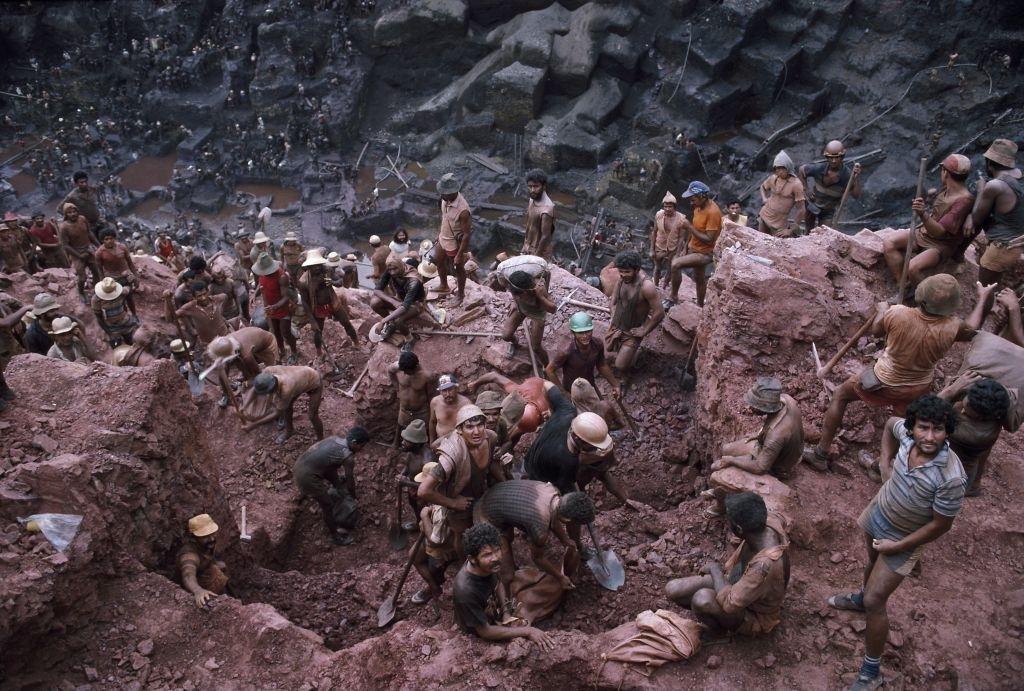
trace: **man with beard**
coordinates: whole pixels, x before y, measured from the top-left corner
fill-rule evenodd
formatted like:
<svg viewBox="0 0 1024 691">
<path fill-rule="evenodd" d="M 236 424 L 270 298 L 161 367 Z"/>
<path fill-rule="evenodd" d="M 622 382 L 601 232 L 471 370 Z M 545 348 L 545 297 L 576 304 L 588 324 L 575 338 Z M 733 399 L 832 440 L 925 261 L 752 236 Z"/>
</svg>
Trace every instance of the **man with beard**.
<svg viewBox="0 0 1024 691">
<path fill-rule="evenodd" d="M 619 280 L 612 295 L 611 322 L 607 335 L 608 352 L 615 354 L 615 367 L 618 372 L 625 373 L 635 365 L 642 340 L 660 324 L 665 314 L 655 284 L 641 273 L 639 253 L 628 249 L 615 257 L 615 266 L 619 274 Z"/>
<path fill-rule="evenodd" d="M 554 246 L 555 208 L 553 202 L 546 193 L 547 175 L 541 169 L 533 169 L 527 173 L 527 188 L 529 196 L 524 243 L 521 254 L 528 255 L 537 255 L 548 261 L 553 259 Z"/>
<path fill-rule="evenodd" d="M 466 278 L 465 263 L 471 236 L 471 208 L 461 192 L 461 182 L 451 173 L 445 173 L 437 183 L 437 190 L 440 198 L 441 223 L 437 242 L 435 246 L 434 259 L 440 280 L 439 293 L 450 293 L 447 281 L 448 274 L 453 266 L 457 281 L 457 294 L 452 305 L 459 306 L 464 299 Z"/>
<path fill-rule="evenodd" d="M 188 320 L 197 338 L 197 353 L 199 348 L 203 348 L 219 336 L 225 336 L 231 331 L 223 315 L 223 304 L 228 299 L 226 295 L 210 296 L 207 284 L 203 281 L 194 281 L 191 286 L 193 299 L 174 312 L 178 318 Z"/>
</svg>

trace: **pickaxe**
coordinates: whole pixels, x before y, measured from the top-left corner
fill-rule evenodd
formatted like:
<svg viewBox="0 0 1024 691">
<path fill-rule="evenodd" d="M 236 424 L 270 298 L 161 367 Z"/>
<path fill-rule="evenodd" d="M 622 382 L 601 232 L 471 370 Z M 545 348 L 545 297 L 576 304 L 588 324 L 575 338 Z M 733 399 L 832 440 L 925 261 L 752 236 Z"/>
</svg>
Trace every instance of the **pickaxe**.
<svg viewBox="0 0 1024 691">
<path fill-rule="evenodd" d="M 599 311 L 607 313 L 611 312 L 610 308 L 594 304 L 570 299 L 571 300 L 566 300 L 567 303 L 576 306 L 582 307 Z"/>
<path fill-rule="evenodd" d="M 558 304 L 556 308 L 556 312 L 561 310 L 566 304 L 570 304 L 572 296 L 579 290 L 579 286 L 568 293 Z"/>
</svg>

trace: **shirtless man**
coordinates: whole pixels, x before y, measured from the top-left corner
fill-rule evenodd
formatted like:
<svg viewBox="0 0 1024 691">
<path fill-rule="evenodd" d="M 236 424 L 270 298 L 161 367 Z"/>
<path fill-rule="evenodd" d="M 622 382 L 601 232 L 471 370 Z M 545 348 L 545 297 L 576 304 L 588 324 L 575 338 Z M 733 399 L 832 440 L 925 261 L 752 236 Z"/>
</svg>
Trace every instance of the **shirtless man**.
<svg viewBox="0 0 1024 691">
<path fill-rule="evenodd" d="M 458 383 L 453 373 L 440 376 L 437 387 L 439 393 L 430 400 L 429 407 L 428 435 L 432 447 L 436 440 L 455 429 L 458 411 L 464 406 L 471 404 L 470 400 L 458 392 Z"/>
<path fill-rule="evenodd" d="M 963 227 L 972 209 L 974 197 L 967 189 L 965 183 L 971 167 L 970 159 L 957 153 L 944 158 L 940 166 L 941 189 L 928 210 L 924 197 L 913 200 L 913 209 L 921 221 L 915 236 L 916 251 L 910 262 L 907 286 L 912 290 L 925 276 L 925 272 L 958 255 L 964 242 Z M 898 283 L 901 279 L 910 229 L 898 231 L 885 237 L 883 244 L 884 257 L 890 272 Z"/>
<path fill-rule="evenodd" d="M 502 338 L 509 343 L 507 355 L 512 358 L 517 347 L 516 333 L 520 325 L 528 319 L 529 323 L 528 332 L 531 346 L 540 368 L 547 366 L 549 356 L 543 346 L 543 337 L 546 315 L 555 313 L 557 305 L 548 292 L 545 278 L 536 278 L 525 271 L 517 270 L 508 275 L 507 289 L 513 298 L 513 305 L 502 327 Z"/>
<path fill-rule="evenodd" d="M 489 384 L 499 385 L 508 394 L 519 398 L 522 403 L 524 410 L 518 422 L 511 431 L 506 444 L 510 450 L 523 434 L 534 432 L 550 416 L 551 408 L 545 389 L 552 384 L 540 377 L 528 377 L 520 385 L 496 371 L 482 375 L 468 385 L 469 392 L 475 392 L 479 387 Z"/>
<path fill-rule="evenodd" d="M 391 253 L 390 248 L 382 244 L 382 240 L 379 235 L 374 234 L 369 237 L 368 241 L 372 249 L 369 259 L 373 270 L 369 277 L 376 279 L 383 275 L 385 268 L 385 263 Z"/>
<path fill-rule="evenodd" d="M 298 281 L 300 275 L 305 265 L 303 261 L 303 257 L 305 249 L 294 232 L 290 231 L 285 234 L 280 250 L 281 259 L 293 282 Z"/>
<path fill-rule="evenodd" d="M 241 268 L 244 280 L 249 281 L 253 263 L 250 255 L 253 248 L 253 244 L 248 232 L 244 227 L 239 227 L 236 233 L 237 240 L 233 246 L 236 257 Z"/>
<path fill-rule="evenodd" d="M 666 287 L 669 283 L 671 274 L 671 264 L 679 248 L 681 238 L 684 232 L 684 217 L 676 212 L 677 201 L 674 195 L 666 191 L 662 204 L 662 208 L 656 213 L 652 226 L 650 241 L 650 254 L 654 267 L 653 281 L 657 286 L 663 277 Z"/>
<path fill-rule="evenodd" d="M 77 208 L 74 204 L 66 203 L 63 208 L 64 219 L 59 226 L 59 233 L 62 244 L 70 258 L 72 266 L 76 274 L 79 293 L 84 303 L 86 299 L 85 286 L 86 280 L 86 268 L 91 272 L 94 283 L 98 282 L 100 278 L 94 255 L 94 248 L 97 243 L 84 216 L 80 215 Z"/>
<path fill-rule="evenodd" d="M 398 426 L 403 429 L 414 420 L 428 421 L 431 416 L 431 397 L 433 376 L 421 367 L 418 356 L 413 352 L 401 351 L 397 363 L 391 365 L 388 370 L 388 375 L 397 388 L 398 404 Z"/>
<path fill-rule="evenodd" d="M 102 278 L 111 277 L 127 289 L 126 297 L 134 313 L 135 309 L 134 294 L 142 291 L 139 273 L 132 260 L 131 255 L 126 246 L 118 242 L 116 232 L 111 228 L 105 228 L 100 234 L 100 245 L 95 254 L 95 259 Z"/>
<path fill-rule="evenodd" d="M 193 299 L 175 311 L 175 315 L 179 318 L 188 320 L 197 338 L 197 349 L 210 343 L 219 336 L 225 336 L 231 331 L 223 315 L 223 306 L 227 299 L 226 295 L 210 296 L 207 284 L 203 281 L 194 281 L 191 286 Z"/>
<path fill-rule="evenodd" d="M 437 191 L 441 198 L 440 206 L 441 220 L 438 238 L 434 248 L 434 262 L 437 268 L 440 281 L 439 293 L 450 293 L 447 281 L 450 268 L 454 267 L 457 283 L 457 293 L 452 303 L 453 307 L 460 305 L 464 299 L 466 278 L 465 263 L 471 235 L 471 209 L 464 196 L 460 193 L 461 183 L 452 173 L 445 173 L 437 183 Z"/>
<path fill-rule="evenodd" d="M 784 150 L 780 152 L 773 161 L 773 173 L 764 180 L 759 188 L 763 204 L 759 217 L 759 230 L 764 233 L 780 237 L 791 237 L 797 234 L 799 226 L 803 223 L 806 209 L 805 204 L 804 187 L 795 175 L 794 163 Z M 797 214 L 791 223 L 789 219 L 790 212 L 795 206 Z"/>
<path fill-rule="evenodd" d="M 1017 144 L 1009 140 L 997 138 L 984 154 L 986 171 L 991 180 L 978 179 L 977 196 L 971 215 L 974 228 L 984 229 L 989 245 L 979 260 L 979 282 L 986 285 L 998 283 L 1005 272 L 1013 268 L 1019 261 L 1024 250 L 1024 186 L 1021 172 L 1016 166 Z"/>
<path fill-rule="evenodd" d="M 860 163 L 855 163 L 850 170 L 843 165 L 847 149 L 840 140 L 831 140 L 826 146 L 823 152 L 826 163 L 800 165 L 797 174 L 804 188 L 807 209 L 806 218 L 806 230 L 809 234 L 811 229 L 819 225 L 833 222 L 835 213 L 849 182 L 850 186 L 850 196 L 856 199 L 860 198 L 862 189 L 860 176 L 861 170 Z M 814 179 L 813 189 L 808 186 L 808 179 Z"/>
<path fill-rule="evenodd" d="M 526 217 L 525 237 L 522 254 L 539 256 L 548 261 L 552 261 L 554 250 L 555 206 L 547 194 L 547 176 L 545 172 L 539 169 L 533 169 L 528 172 L 526 177 L 529 199 Z"/>
<path fill-rule="evenodd" d="M 240 413 L 244 423 L 242 428 L 245 432 L 275 419 L 284 422 L 284 429 L 275 440 L 280 445 L 294 433 L 293 422 L 294 404 L 302 394 L 308 394 L 308 403 L 309 417 L 318 440 L 324 437 L 323 425 L 319 415 L 319 407 L 323 396 L 322 378 L 317 370 L 304 366 L 289 366 L 276 365 L 265 368 L 253 381 L 254 393 L 261 396 L 273 396 L 275 409 L 268 413 L 264 417 L 249 421 Z"/>
<path fill-rule="evenodd" d="M 207 354 L 223 392 L 223 397 L 219 404 L 223 408 L 229 401 L 237 410 L 238 404 L 229 381 L 231 366 L 236 365 L 245 382 L 251 382 L 260 372 L 261 366 L 268 367 L 277 364 L 279 354 L 275 339 L 271 333 L 258 327 L 243 327 L 227 335 L 215 338 L 207 348 Z"/>
<path fill-rule="evenodd" d="M 358 347 L 359 339 L 342 298 L 335 290 L 327 271 L 326 260 L 318 250 L 310 250 L 301 268 L 305 270 L 299 279 L 299 286 L 304 304 L 310 315 L 310 325 L 313 331 L 314 343 L 318 357 L 323 357 L 325 353 L 323 341 L 323 329 L 327 318 L 333 318 L 342 325 L 353 345 Z M 338 369 L 328 351 L 325 356 L 331 365 Z"/>
<path fill-rule="evenodd" d="M 722 213 L 716 202 L 711 199 L 709 187 L 699 181 L 693 181 L 683 195 L 683 199 L 689 199 L 692 209 L 692 223 L 683 217 L 682 224 L 685 231 L 680 238 L 680 246 L 685 248 L 681 256 L 676 257 L 672 262 L 672 291 L 670 299 L 671 304 L 677 302 L 683 269 L 689 268 L 693 270 L 698 306 L 703 307 L 706 290 L 706 267 L 711 264 L 715 245 L 722 229 Z"/>
<path fill-rule="evenodd" d="M 27 271 L 31 269 L 28 255 L 26 254 L 24 241 L 25 233 L 19 224 L 17 216 L 11 212 L 7 212 L 2 223 L 0 223 L 0 262 L 5 273 L 11 274 L 18 271 Z"/>
<path fill-rule="evenodd" d="M 615 259 L 615 266 L 619 275 L 619 281 L 612 296 L 611 323 L 606 336 L 607 352 L 615 355 L 614 366 L 621 375 L 635 365 L 642 340 L 660 324 L 665 314 L 655 284 L 640 272 L 640 255 L 634 251 L 628 250 L 618 254 Z"/>
<path fill-rule="evenodd" d="M 247 288 L 228 276 L 228 274 L 222 266 L 211 271 L 211 279 L 207 286 L 211 296 L 225 296 L 222 312 L 225 319 L 234 330 L 249 322 L 248 295 Z"/>
</svg>

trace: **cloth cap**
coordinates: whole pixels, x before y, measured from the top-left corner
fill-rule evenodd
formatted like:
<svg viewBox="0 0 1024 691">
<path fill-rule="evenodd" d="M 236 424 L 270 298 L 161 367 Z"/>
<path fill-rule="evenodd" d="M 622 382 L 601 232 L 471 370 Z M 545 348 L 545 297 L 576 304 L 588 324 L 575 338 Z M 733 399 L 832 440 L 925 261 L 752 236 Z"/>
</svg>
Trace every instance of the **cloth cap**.
<svg viewBox="0 0 1024 691">
<path fill-rule="evenodd" d="M 258 231 L 255 235 L 253 239 L 254 244 L 258 244 L 265 243 L 269 242 L 270 238 L 262 231 Z"/>
<path fill-rule="evenodd" d="M 490 390 L 486 390 L 478 394 L 475 403 L 477 407 L 484 411 L 489 411 L 500 410 L 502 406 L 502 402 L 503 398 L 501 394 Z"/>
<path fill-rule="evenodd" d="M 597 407 L 600 400 L 596 390 L 590 382 L 582 377 L 578 377 L 572 383 L 570 389 L 570 395 L 571 401 L 579 412 L 594 412 Z"/>
<path fill-rule="evenodd" d="M 322 255 L 320 249 L 311 249 L 306 254 L 306 258 L 301 267 L 309 267 L 327 264 L 327 260 Z"/>
<path fill-rule="evenodd" d="M 571 430 L 582 441 L 593 446 L 599 451 L 606 451 L 612 447 L 613 440 L 608 433 L 607 424 L 601 416 L 592 412 L 585 412 L 576 416 L 571 423 Z"/>
<path fill-rule="evenodd" d="M 702 182 L 698 181 L 692 181 L 687 189 L 682 195 L 683 198 L 690 198 L 696 195 L 710 195 L 710 188 Z"/>
<path fill-rule="evenodd" d="M 571 332 L 576 333 L 588 332 L 593 331 L 594 327 L 592 316 L 583 310 L 572 315 L 569 322 L 569 327 Z"/>
<path fill-rule="evenodd" d="M 73 330 L 75 326 L 75 322 L 70 317 L 62 316 L 53 320 L 51 327 L 51 334 L 60 334 L 69 332 Z"/>
<path fill-rule="evenodd" d="M 927 313 L 940 316 L 947 316 L 955 313 L 961 304 L 962 298 L 959 284 L 953 276 L 941 272 L 925 279 L 917 286 L 915 293 L 915 301 Z"/>
<path fill-rule="evenodd" d="M 183 352 L 190 347 L 190 343 L 186 341 L 183 342 L 181 339 L 175 339 L 170 342 L 170 348 L 171 352 L 178 353 Z"/>
<path fill-rule="evenodd" d="M 188 524 L 189 533 L 197 537 L 203 537 L 211 535 L 218 531 L 219 527 L 213 520 L 209 514 L 200 514 L 189 519 Z"/>
<path fill-rule="evenodd" d="M 1016 167 L 1016 162 L 1015 158 L 1018 151 L 1018 147 L 1016 143 L 1007 139 L 995 139 L 983 156 L 987 159 L 991 161 L 1007 168 L 1012 168 Z"/>
<path fill-rule="evenodd" d="M 485 417 L 484 412 L 477 406 L 473 404 L 468 404 L 463 406 L 458 410 L 456 418 L 456 427 L 460 426 L 464 423 L 478 417 Z"/>
<path fill-rule="evenodd" d="M 461 188 L 461 183 L 453 173 L 445 173 L 440 179 L 437 184 L 437 190 L 438 194 L 445 195 L 458 193 Z"/>
<path fill-rule="evenodd" d="M 37 317 L 47 312 L 57 309 L 59 306 L 54 296 L 51 293 L 43 292 L 36 295 L 33 300 L 33 307 L 32 314 Z"/>
<path fill-rule="evenodd" d="M 969 174 L 971 167 L 971 163 L 969 158 L 960 154 L 951 154 L 942 161 L 941 166 L 951 173 L 963 176 Z"/>
<path fill-rule="evenodd" d="M 444 374 L 439 377 L 438 390 L 443 391 L 448 389 L 457 387 L 458 383 L 456 377 L 452 374 Z"/>
<path fill-rule="evenodd" d="M 275 273 L 280 267 L 280 263 L 272 258 L 267 252 L 262 252 L 258 257 L 252 268 L 252 272 L 259 276 L 269 275 Z"/>
<path fill-rule="evenodd" d="M 418 474 L 414 476 L 413 481 L 419 483 L 424 482 L 430 475 L 434 468 L 438 466 L 438 462 L 426 462 L 422 469 Z"/>
<path fill-rule="evenodd" d="M 426 423 L 420 419 L 414 419 L 401 431 L 401 437 L 408 442 L 418 444 L 422 444 L 428 442 L 428 436 L 426 428 Z"/>
<path fill-rule="evenodd" d="M 294 231 L 287 231 L 284 237 L 284 242 L 298 242 L 298 237 Z"/>
<path fill-rule="evenodd" d="M 255 377 L 253 380 L 253 389 L 257 394 L 264 395 L 271 393 L 277 388 L 278 384 L 276 377 L 269 373 L 263 372 Z"/>
<path fill-rule="evenodd" d="M 368 240 L 369 244 L 375 247 L 379 246 L 383 243 L 379 235 L 371 235 Z"/>
<path fill-rule="evenodd" d="M 123 293 L 124 287 L 112 277 L 106 277 L 94 286 L 94 292 L 99 299 L 108 301 L 118 298 Z"/>
<path fill-rule="evenodd" d="M 783 149 L 775 157 L 772 165 L 773 169 L 779 167 L 784 167 L 791 175 L 795 174 L 795 167 L 793 161 Z"/>
<path fill-rule="evenodd" d="M 526 406 L 526 401 L 524 397 L 517 392 L 513 392 L 506 395 L 502 402 L 500 416 L 508 430 L 514 429 L 520 422 L 525 414 Z"/>
<path fill-rule="evenodd" d="M 677 204 L 677 199 L 670 191 L 666 191 L 662 201 L 663 205 L 665 203 Z"/>
<path fill-rule="evenodd" d="M 756 410 L 767 413 L 773 413 L 778 411 L 785 405 L 781 402 L 782 384 L 778 379 L 773 377 L 758 377 L 753 386 L 744 394 L 746 403 Z"/>
</svg>

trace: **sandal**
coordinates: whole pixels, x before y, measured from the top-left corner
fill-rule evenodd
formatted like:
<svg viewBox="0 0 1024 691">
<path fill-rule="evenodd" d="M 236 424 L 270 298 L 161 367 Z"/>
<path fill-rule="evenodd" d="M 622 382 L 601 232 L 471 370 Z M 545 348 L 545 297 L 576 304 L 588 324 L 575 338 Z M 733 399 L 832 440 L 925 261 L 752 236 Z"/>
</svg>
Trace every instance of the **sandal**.
<svg viewBox="0 0 1024 691">
<path fill-rule="evenodd" d="M 862 604 L 858 605 L 854 598 L 859 594 L 863 598 L 862 592 L 834 595 L 829 597 L 827 602 L 829 606 L 835 609 L 840 610 L 862 612 L 866 612 Z"/>
<path fill-rule="evenodd" d="M 876 675 L 878 676 L 870 677 L 858 676 L 857 680 L 850 686 L 848 691 L 873 691 L 884 685 L 885 681 L 881 674 Z"/>
</svg>

